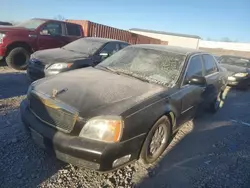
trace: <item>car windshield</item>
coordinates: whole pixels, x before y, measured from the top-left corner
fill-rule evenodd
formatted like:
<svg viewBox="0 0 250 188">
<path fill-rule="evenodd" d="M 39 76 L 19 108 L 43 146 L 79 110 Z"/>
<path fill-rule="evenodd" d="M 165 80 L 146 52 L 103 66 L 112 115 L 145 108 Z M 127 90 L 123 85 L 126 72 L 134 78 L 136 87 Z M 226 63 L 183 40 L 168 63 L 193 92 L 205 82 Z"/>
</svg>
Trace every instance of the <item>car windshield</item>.
<svg viewBox="0 0 250 188">
<path fill-rule="evenodd" d="M 97 64 L 96 68 L 104 68 L 119 74 L 125 74 L 139 79 L 148 82 L 164 85 L 170 86 L 174 84 L 179 76 L 181 70 L 186 57 L 186 56 L 177 53 L 157 50 L 153 49 L 148 49 L 136 47 L 127 47 L 108 58 L 98 65 Z"/>
<path fill-rule="evenodd" d="M 63 47 L 62 48 L 66 50 L 72 51 L 80 53 L 92 55 L 99 49 L 104 45 L 104 42 L 98 40 L 92 39 L 82 38 L 68 44 Z"/>
<path fill-rule="evenodd" d="M 40 26 L 42 24 L 46 22 L 43 20 L 36 19 L 32 19 L 18 24 L 15 26 L 19 27 L 23 27 L 29 29 L 34 30 Z"/>
<path fill-rule="evenodd" d="M 226 56 L 222 57 L 221 56 L 220 63 L 230 65 L 234 65 L 239 66 L 246 67 L 250 68 L 250 59 L 242 57 L 243 58 L 239 57 L 235 57 Z"/>
</svg>

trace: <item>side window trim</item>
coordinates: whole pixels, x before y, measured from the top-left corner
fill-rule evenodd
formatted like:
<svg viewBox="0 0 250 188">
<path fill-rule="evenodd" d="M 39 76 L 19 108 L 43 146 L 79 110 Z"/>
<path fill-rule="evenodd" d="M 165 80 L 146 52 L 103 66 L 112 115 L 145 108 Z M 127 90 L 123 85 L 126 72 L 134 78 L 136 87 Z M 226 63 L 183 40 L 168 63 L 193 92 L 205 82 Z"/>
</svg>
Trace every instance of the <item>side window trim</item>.
<svg viewBox="0 0 250 188">
<path fill-rule="evenodd" d="M 204 65 L 203 60 L 201 56 L 202 55 L 204 54 L 198 53 L 200 54 L 195 54 L 190 56 L 188 62 L 187 63 L 187 67 L 186 65 L 185 71 L 183 75 L 180 87 L 182 88 L 186 86 L 188 84 L 184 84 L 185 78 L 186 77 L 188 68 L 191 61 L 193 57 L 199 56 L 202 64 L 202 74 L 204 77 L 204 73 L 205 69 L 204 71 Z"/>
</svg>

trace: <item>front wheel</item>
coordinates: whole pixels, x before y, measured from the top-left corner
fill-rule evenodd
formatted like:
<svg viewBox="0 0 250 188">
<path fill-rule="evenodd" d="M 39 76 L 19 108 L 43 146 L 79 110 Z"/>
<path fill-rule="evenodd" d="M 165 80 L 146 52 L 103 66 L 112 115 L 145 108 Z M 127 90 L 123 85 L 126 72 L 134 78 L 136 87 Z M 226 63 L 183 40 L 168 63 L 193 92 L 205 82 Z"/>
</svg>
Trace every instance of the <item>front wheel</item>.
<svg viewBox="0 0 250 188">
<path fill-rule="evenodd" d="M 9 53 L 6 58 L 6 62 L 8 66 L 14 69 L 19 70 L 23 70 L 27 68 L 28 63 L 30 55 L 30 54 L 25 48 L 21 47 L 15 47 L 17 48 L 12 49 Z"/>
<path fill-rule="evenodd" d="M 168 117 L 164 116 L 157 121 L 149 132 L 145 141 L 142 148 L 140 157 L 145 164 L 151 164 L 157 161 L 157 160 L 162 154 L 165 150 L 169 142 L 171 135 L 171 125 L 169 121 Z"/>
<path fill-rule="evenodd" d="M 212 113 L 216 113 L 220 108 L 221 101 L 223 100 L 223 91 L 221 91 L 218 95 L 216 99 L 214 99 L 212 103 L 210 105 L 209 111 Z"/>
</svg>

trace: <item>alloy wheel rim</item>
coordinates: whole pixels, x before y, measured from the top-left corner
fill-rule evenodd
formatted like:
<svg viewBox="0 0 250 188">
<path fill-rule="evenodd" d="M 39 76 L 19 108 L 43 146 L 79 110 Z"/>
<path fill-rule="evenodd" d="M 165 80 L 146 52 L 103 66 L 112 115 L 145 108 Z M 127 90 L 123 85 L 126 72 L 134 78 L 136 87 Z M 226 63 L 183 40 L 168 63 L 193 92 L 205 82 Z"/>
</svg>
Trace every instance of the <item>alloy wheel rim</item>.
<svg viewBox="0 0 250 188">
<path fill-rule="evenodd" d="M 149 154 L 152 156 L 154 156 L 163 146 L 166 142 L 166 130 L 164 126 L 165 125 L 160 125 L 155 131 L 151 140 L 149 147 Z"/>
</svg>

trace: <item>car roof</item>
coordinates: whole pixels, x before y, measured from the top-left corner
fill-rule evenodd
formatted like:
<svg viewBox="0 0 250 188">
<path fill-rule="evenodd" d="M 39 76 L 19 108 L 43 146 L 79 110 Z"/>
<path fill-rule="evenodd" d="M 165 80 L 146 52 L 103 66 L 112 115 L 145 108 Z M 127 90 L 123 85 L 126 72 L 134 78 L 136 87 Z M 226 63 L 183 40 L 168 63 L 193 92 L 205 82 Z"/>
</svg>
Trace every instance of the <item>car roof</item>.
<svg viewBox="0 0 250 188">
<path fill-rule="evenodd" d="M 85 37 L 81 39 L 89 39 L 93 41 L 96 40 L 94 41 L 99 41 L 104 43 L 109 42 L 119 42 L 126 43 L 128 42 L 113 39 L 106 38 L 96 37 Z"/>
<path fill-rule="evenodd" d="M 195 53 L 199 53 L 203 52 L 203 51 L 195 49 L 189 48 L 180 47 L 176 46 L 172 46 L 156 44 L 138 44 L 136 45 L 132 45 L 133 47 L 140 48 L 150 49 L 163 51 L 176 53 L 184 55 L 194 54 Z"/>
</svg>

